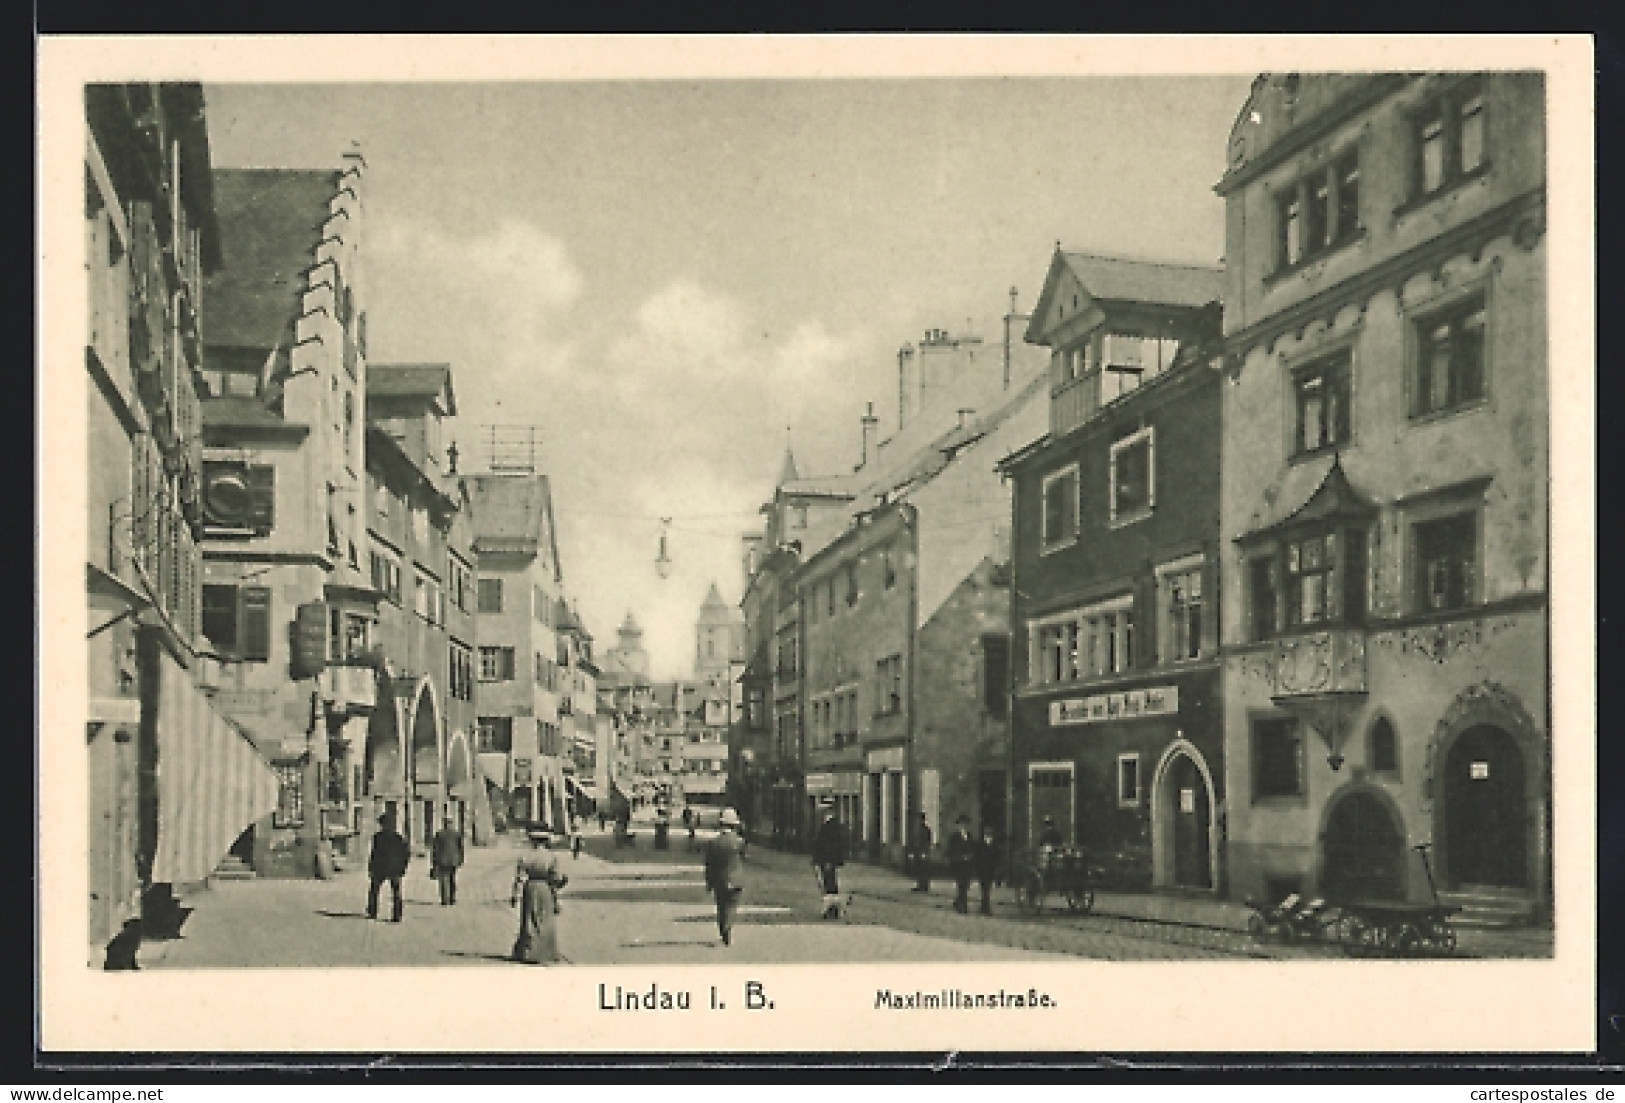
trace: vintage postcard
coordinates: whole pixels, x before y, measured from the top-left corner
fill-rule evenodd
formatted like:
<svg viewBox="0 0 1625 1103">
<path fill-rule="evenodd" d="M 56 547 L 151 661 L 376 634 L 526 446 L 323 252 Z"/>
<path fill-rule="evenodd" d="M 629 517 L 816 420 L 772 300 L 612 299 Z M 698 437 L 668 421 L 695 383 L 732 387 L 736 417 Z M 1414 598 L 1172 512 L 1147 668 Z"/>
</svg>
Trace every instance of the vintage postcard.
<svg viewBox="0 0 1625 1103">
<path fill-rule="evenodd" d="M 47 1051 L 145 1052 L 1589 1051 L 1595 1048 L 1592 43 L 1586 38 L 631 37 L 42 39 L 40 50 L 42 352 L 40 1016 Z"/>
</svg>

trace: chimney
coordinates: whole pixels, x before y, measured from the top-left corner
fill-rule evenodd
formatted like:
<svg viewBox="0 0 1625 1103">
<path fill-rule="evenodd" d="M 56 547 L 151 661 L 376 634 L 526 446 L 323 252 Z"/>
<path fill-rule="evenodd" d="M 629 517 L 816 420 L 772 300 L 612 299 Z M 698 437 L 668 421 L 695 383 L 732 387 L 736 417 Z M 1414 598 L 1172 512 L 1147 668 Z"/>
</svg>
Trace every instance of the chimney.
<svg viewBox="0 0 1625 1103">
<path fill-rule="evenodd" d="M 867 413 L 860 419 L 861 427 L 861 457 L 857 470 L 861 470 L 866 467 L 873 447 L 878 425 L 878 419 L 874 414 L 874 405 L 870 401 L 867 405 Z"/>
<path fill-rule="evenodd" d="M 912 346 L 906 343 L 898 351 L 898 380 L 899 396 L 898 427 L 900 431 L 905 427 L 911 414 L 909 368 L 914 351 Z"/>
<path fill-rule="evenodd" d="M 1018 289 L 1013 285 L 1009 290 L 1010 308 L 1005 318 L 1004 331 L 1003 364 L 1003 390 L 1009 390 L 1012 362 L 1012 323 L 1019 317 L 1017 311 Z"/>
<path fill-rule="evenodd" d="M 975 413 L 975 408 L 962 407 L 957 410 L 958 416 L 958 428 L 962 430 L 967 428 L 970 419 Z"/>
</svg>

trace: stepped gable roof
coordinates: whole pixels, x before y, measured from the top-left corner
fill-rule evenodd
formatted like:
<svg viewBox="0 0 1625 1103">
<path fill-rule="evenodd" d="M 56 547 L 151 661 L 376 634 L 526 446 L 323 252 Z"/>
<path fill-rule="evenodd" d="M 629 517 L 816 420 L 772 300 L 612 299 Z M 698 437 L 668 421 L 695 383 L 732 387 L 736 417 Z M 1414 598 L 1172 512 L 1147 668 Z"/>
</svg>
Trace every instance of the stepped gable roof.
<svg viewBox="0 0 1625 1103">
<path fill-rule="evenodd" d="M 1375 502 L 1354 487 L 1342 467 L 1340 455 L 1334 455 L 1331 465 L 1316 489 L 1303 504 L 1280 520 L 1252 531 L 1238 538 L 1238 542 L 1251 542 L 1339 520 L 1367 520 L 1379 511 Z"/>
<path fill-rule="evenodd" d="M 379 364 L 370 362 L 367 367 L 367 393 L 369 397 L 421 397 L 434 400 L 438 412 L 443 416 L 455 416 L 457 412 L 450 365 L 445 363 Z"/>
<path fill-rule="evenodd" d="M 268 350 L 280 343 L 291 343 L 291 324 L 302 312 L 301 294 L 307 289 L 307 271 L 314 265 L 341 176 L 338 170 L 246 169 L 215 169 L 213 193 L 221 244 L 222 268 L 204 282 L 207 314 L 204 332 L 207 345 Z"/>
<path fill-rule="evenodd" d="M 1223 267 L 1172 263 L 1089 253 L 1064 251 L 1057 248 L 1042 291 L 1033 311 L 1024 337 L 1029 343 L 1040 344 L 1044 333 L 1049 329 L 1052 301 L 1059 288 L 1062 272 L 1069 271 L 1093 299 L 1195 308 L 1223 298 L 1225 280 Z"/>
</svg>

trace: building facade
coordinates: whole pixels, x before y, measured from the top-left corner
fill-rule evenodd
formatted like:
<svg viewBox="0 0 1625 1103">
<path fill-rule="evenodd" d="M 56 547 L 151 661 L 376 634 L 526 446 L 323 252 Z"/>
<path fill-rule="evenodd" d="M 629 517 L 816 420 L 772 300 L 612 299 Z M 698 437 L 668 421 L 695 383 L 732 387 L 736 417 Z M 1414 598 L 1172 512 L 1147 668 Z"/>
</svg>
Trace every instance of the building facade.
<svg viewBox="0 0 1625 1103">
<path fill-rule="evenodd" d="M 369 757 L 360 779 L 375 809 L 404 811 L 402 830 L 415 845 L 426 846 L 448 812 L 477 844 L 491 841 L 494 824 L 474 750 L 476 727 L 476 575 L 468 492 L 443 438 L 445 420 L 457 414 L 451 369 L 445 364 L 372 364 L 368 368 L 366 462 L 367 565 L 379 613 L 369 641 L 361 624 L 343 632 L 343 645 L 376 656 L 391 691 L 374 712 L 368 734 Z M 355 827 L 366 834 L 377 817 L 358 814 Z M 336 608 L 332 615 L 348 624 L 354 613 Z"/>
<path fill-rule="evenodd" d="M 336 170 L 219 169 L 213 179 L 224 263 L 205 285 L 214 309 L 204 334 L 202 487 L 203 576 L 201 631 L 220 661 L 213 698 L 273 765 L 281 783 L 277 807 L 236 841 L 232 853 L 262 876 L 312 876 L 353 831 L 358 797 L 354 782 L 379 690 L 371 668 L 351 666 L 346 624 L 368 624 L 377 614 L 363 560 L 367 543 L 363 506 L 366 375 L 362 200 L 364 161 L 353 149 Z"/>
<path fill-rule="evenodd" d="M 1237 892 L 1272 896 L 1299 889 L 1338 898 L 1431 900 L 1431 884 L 1459 905 L 1535 913 L 1549 906 L 1551 835 L 1547 620 L 1548 414 L 1546 340 L 1544 86 L 1540 74 L 1261 75 L 1230 134 L 1228 170 L 1216 189 L 1227 203 L 1226 379 L 1222 489 L 1224 694 L 1232 879 Z"/>
<path fill-rule="evenodd" d="M 1220 373 L 1216 371 L 1223 277 L 1220 269 L 1150 263 L 1057 251 L 1027 337 L 1051 350 L 1048 435 L 1004 464 L 1014 480 L 1014 835 L 1020 851 L 1034 846 L 1046 818 L 1053 820 L 1063 839 L 1088 851 L 1111 887 L 1139 891 L 1152 888 L 1220 890 L 1224 757 L 1214 601 L 1220 566 L 1218 549 Z"/>
<path fill-rule="evenodd" d="M 270 810 L 276 797 L 276 779 L 256 749 L 209 703 L 203 690 L 217 671 L 201 632 L 202 608 L 202 329 L 206 278 L 221 266 L 203 91 L 195 84 L 90 85 L 85 89 L 87 460 L 87 868 L 89 961 L 100 966 L 109 940 L 126 932 L 156 931 L 172 924 L 174 890 L 203 879 L 246 825 Z M 208 788 L 223 790 L 211 802 L 202 799 Z"/>
<path fill-rule="evenodd" d="M 468 480 L 477 571 L 476 752 L 490 787 L 494 817 L 499 829 L 537 823 L 561 831 L 568 823 L 565 765 L 570 755 L 560 723 L 559 707 L 563 689 L 555 617 L 562 583 L 548 479 L 528 466 L 472 475 Z"/>
</svg>

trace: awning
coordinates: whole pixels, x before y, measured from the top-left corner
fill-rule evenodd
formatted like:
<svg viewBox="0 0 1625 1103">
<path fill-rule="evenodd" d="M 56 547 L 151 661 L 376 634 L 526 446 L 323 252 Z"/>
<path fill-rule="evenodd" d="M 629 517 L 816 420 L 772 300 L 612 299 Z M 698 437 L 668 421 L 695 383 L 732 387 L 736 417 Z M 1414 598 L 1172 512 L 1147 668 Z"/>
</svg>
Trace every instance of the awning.
<svg viewBox="0 0 1625 1103">
<path fill-rule="evenodd" d="M 200 882 L 210 874 L 242 831 L 276 807 L 280 788 L 278 777 L 246 736 L 216 710 L 172 657 L 156 647 L 149 652 L 158 665 L 155 719 L 158 762 L 159 827 L 152 882 L 177 885 Z"/>
</svg>

